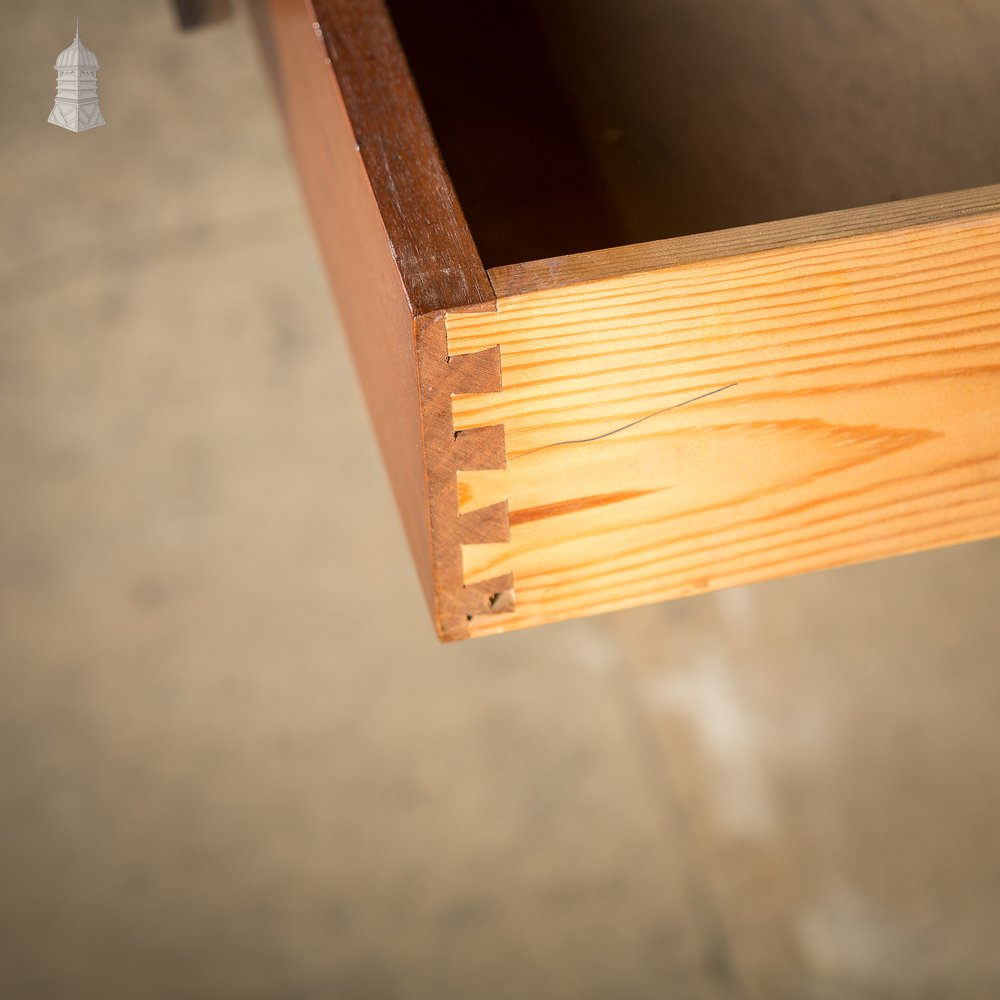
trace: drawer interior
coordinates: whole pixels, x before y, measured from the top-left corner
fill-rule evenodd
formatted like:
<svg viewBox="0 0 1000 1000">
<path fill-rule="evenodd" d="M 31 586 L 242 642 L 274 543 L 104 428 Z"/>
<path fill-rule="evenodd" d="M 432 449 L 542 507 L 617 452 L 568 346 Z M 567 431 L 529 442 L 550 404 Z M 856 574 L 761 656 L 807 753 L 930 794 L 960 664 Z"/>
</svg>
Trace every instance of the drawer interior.
<svg viewBox="0 0 1000 1000">
<path fill-rule="evenodd" d="M 487 267 L 921 196 L 1000 182 L 1000 4 L 995 0 L 502 0 L 390 0 L 388 5 L 481 257 Z"/>
</svg>

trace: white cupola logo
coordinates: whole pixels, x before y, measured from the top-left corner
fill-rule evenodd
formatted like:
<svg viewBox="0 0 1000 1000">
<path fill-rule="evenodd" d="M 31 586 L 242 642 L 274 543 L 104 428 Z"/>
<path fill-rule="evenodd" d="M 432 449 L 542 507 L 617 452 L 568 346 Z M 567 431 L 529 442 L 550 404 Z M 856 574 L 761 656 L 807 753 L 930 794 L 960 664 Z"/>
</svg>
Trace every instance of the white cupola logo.
<svg viewBox="0 0 1000 1000">
<path fill-rule="evenodd" d="M 47 122 L 78 132 L 105 125 L 98 101 L 96 76 L 99 65 L 96 55 L 83 44 L 79 35 L 79 24 L 77 20 L 77 34 L 72 44 L 58 55 L 55 65 L 57 76 L 57 91 L 54 105 Z"/>
</svg>

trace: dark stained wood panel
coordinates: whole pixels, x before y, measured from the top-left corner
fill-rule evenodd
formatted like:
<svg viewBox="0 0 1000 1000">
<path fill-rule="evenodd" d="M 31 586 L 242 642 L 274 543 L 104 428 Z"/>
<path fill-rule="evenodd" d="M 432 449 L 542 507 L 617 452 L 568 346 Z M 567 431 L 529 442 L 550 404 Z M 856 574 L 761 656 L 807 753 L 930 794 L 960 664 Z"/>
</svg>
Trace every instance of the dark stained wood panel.
<svg viewBox="0 0 1000 1000">
<path fill-rule="evenodd" d="M 610 247 L 628 242 L 610 194 L 550 56 L 529 0 L 389 0 L 388 4 L 446 164 L 486 267 L 566 254 L 584 248 Z"/>
<path fill-rule="evenodd" d="M 1000 183 L 1000 4 L 995 0 L 499 0 L 388 1 L 475 237 L 488 268 L 539 259 L 877 204 Z"/>
<path fill-rule="evenodd" d="M 328 2 L 314 20 L 302 0 L 270 0 L 259 22 L 276 81 L 305 196 L 424 591 L 432 604 L 434 593 L 420 401 L 414 339 L 414 315 L 418 309 L 459 305 L 489 296 L 489 285 L 460 218 L 429 134 L 419 135 L 423 117 L 381 5 L 358 3 L 353 17 L 344 17 Z M 402 155 L 410 146 L 419 152 L 414 158 Z"/>
<path fill-rule="evenodd" d="M 458 204 L 390 18 L 381 0 L 314 0 L 317 35 L 323 39 L 355 139 L 384 227 L 392 256 L 413 315 L 492 299 L 492 290 Z"/>
<path fill-rule="evenodd" d="M 498 351 L 449 358 L 443 318 L 446 309 L 493 310 L 493 292 L 462 217 L 387 14 L 380 2 L 310 4 L 309 0 L 266 0 L 252 6 L 264 56 L 276 82 L 306 199 L 425 594 L 441 638 L 464 638 L 472 617 L 509 610 L 511 583 L 506 577 L 469 588 L 462 579 L 462 543 L 501 541 L 508 533 L 506 505 L 459 516 L 455 471 L 462 467 L 503 467 L 502 428 L 486 428 L 474 435 L 455 435 L 451 414 L 452 393 L 481 392 L 500 383 Z"/>
</svg>

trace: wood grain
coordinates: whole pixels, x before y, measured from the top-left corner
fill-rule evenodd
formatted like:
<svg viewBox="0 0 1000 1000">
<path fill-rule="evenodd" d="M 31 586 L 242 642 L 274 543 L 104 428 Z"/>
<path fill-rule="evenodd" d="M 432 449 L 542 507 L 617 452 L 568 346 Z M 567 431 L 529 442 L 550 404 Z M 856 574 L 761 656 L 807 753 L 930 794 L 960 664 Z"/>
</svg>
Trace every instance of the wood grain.
<svg viewBox="0 0 1000 1000">
<path fill-rule="evenodd" d="M 488 271 L 496 296 L 509 296 L 690 264 L 736 257 L 751 253 L 832 241 L 1000 211 L 1000 184 L 972 189 L 725 230 L 593 251 L 493 268 Z"/>
<path fill-rule="evenodd" d="M 447 316 L 449 349 L 453 354 L 500 345 L 503 392 L 454 399 L 455 427 L 504 424 L 507 469 L 458 474 L 462 510 L 509 502 L 510 543 L 464 546 L 466 583 L 513 573 L 516 608 L 507 615 L 473 619 L 471 634 L 482 634 L 1000 534 L 1000 210 L 961 217 L 786 246 L 762 244 L 766 249 L 499 297 L 495 314 Z"/>
<path fill-rule="evenodd" d="M 507 462 L 503 426 L 480 426 L 455 432 L 452 421 L 452 400 L 470 394 L 498 393 L 502 386 L 499 351 L 494 347 L 449 358 L 444 311 L 417 319 L 417 351 L 421 386 L 425 460 L 428 481 L 430 529 L 433 546 L 434 591 L 432 605 L 438 637 L 447 641 L 466 638 L 474 616 L 492 617 L 510 611 L 513 605 L 512 578 L 507 571 L 466 582 L 463 565 L 463 545 L 505 542 L 510 540 L 508 508 L 505 500 L 482 506 L 468 503 L 459 508 L 457 470 L 501 470 Z M 476 315 L 481 307 L 476 307 L 467 314 Z"/>
<path fill-rule="evenodd" d="M 462 638 L 1000 532 L 1000 189 L 991 188 L 726 232 L 484 270 L 455 197 L 389 16 L 380 0 L 257 0 L 256 13 L 310 210 L 421 579 L 442 638 Z M 993 134 L 979 118 L 984 152 L 963 160 L 960 145 L 925 161 L 955 168 L 914 174 L 932 185 L 995 165 Z M 973 58 L 967 80 L 940 106 L 947 109 L 990 78 Z M 793 0 L 760 0 L 764 10 L 795 11 Z M 844 0 L 836 16 L 861 11 L 860 0 Z M 861 173 L 877 175 L 871 164 L 859 159 Z"/>
</svg>

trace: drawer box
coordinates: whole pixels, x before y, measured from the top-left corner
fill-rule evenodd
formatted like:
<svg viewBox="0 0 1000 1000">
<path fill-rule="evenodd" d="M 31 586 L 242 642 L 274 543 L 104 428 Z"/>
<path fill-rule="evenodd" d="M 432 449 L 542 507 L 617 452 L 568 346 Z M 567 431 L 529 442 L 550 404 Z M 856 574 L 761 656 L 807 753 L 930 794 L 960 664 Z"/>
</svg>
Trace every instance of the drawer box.
<svg viewBox="0 0 1000 1000">
<path fill-rule="evenodd" d="M 1000 534 L 1000 6 L 990 0 L 745 0 L 537 0 L 520 4 L 346 0 L 260 0 L 256 16 L 315 227 L 438 635 L 458 639 Z"/>
</svg>

